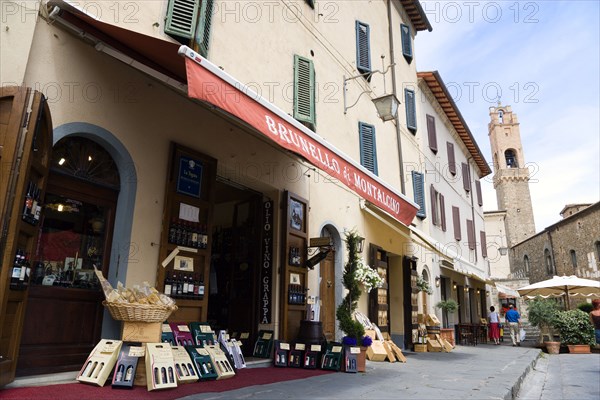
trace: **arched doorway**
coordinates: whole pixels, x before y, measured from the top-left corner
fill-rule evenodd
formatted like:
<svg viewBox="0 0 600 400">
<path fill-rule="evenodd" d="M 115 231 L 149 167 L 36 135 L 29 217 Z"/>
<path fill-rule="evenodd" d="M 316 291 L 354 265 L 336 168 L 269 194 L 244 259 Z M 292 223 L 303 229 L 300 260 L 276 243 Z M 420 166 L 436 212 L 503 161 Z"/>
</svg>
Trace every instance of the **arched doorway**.
<svg viewBox="0 0 600 400">
<path fill-rule="evenodd" d="M 37 249 L 32 258 L 32 278 L 22 336 L 17 375 L 26 375 L 75 370 L 79 368 L 101 336 L 103 309 L 101 303 L 103 296 L 94 273 L 95 268 L 102 271 L 104 276 L 108 276 L 114 223 L 120 187 L 120 178 L 117 166 L 110 154 L 98 143 L 90 139 L 77 136 L 67 136 L 54 145 L 49 179 L 43 204 L 43 215 Z"/>
<path fill-rule="evenodd" d="M 341 263 L 340 259 L 341 255 L 341 239 L 339 233 L 336 228 L 331 225 L 326 225 L 321 231 L 321 237 L 327 237 L 331 238 L 334 250 L 330 252 L 324 260 L 320 262 L 319 269 L 319 276 L 320 280 L 319 289 L 319 298 L 321 302 L 320 318 L 323 328 L 323 333 L 328 341 L 335 341 L 336 329 L 336 311 L 338 303 L 336 300 L 342 297 L 337 293 L 340 285 L 337 281 L 336 276 L 341 277 Z"/>
</svg>

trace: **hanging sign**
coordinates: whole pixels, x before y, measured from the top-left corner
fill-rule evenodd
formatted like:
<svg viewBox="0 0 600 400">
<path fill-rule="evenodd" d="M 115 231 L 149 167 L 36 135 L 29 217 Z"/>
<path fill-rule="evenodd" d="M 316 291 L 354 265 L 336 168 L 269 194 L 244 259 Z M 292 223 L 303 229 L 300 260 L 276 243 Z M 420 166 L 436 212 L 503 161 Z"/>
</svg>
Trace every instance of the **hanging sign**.
<svg viewBox="0 0 600 400">
<path fill-rule="evenodd" d="M 260 273 L 260 297 L 259 324 L 271 324 L 272 295 L 273 249 L 273 201 L 267 201 L 263 203 L 262 232 L 262 240 L 261 245 L 262 249 L 262 253 Z"/>
</svg>

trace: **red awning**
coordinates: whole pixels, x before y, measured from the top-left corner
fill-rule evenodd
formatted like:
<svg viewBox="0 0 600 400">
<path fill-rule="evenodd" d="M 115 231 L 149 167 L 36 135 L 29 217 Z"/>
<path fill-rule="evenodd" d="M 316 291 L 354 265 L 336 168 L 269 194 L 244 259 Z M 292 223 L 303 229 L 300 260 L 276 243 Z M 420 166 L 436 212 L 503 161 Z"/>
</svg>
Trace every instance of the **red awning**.
<svg viewBox="0 0 600 400">
<path fill-rule="evenodd" d="M 250 89 L 186 46 L 181 46 L 179 52 L 186 57 L 186 67 L 189 96 L 211 104 L 239 118 L 282 147 L 300 156 L 318 168 L 356 192 L 359 196 L 381 208 L 403 224 L 410 225 L 419 207 L 382 182 L 374 175 L 353 161 L 338 150 L 271 103 L 262 98 Z"/>
<path fill-rule="evenodd" d="M 275 106 L 186 46 L 183 46 L 112 25 L 87 14 L 82 10 L 63 0 L 50 0 L 49 4 L 60 7 L 60 18 L 79 29 L 115 49 L 120 53 L 145 66 L 183 83 L 187 80 L 189 97 L 209 103 L 247 123 L 260 133 L 283 148 L 305 159 L 313 165 L 344 184 L 367 201 L 382 209 L 404 225 L 409 226 L 416 214 L 418 206 L 330 144 Z M 186 59 L 177 56 L 177 49 Z"/>
</svg>

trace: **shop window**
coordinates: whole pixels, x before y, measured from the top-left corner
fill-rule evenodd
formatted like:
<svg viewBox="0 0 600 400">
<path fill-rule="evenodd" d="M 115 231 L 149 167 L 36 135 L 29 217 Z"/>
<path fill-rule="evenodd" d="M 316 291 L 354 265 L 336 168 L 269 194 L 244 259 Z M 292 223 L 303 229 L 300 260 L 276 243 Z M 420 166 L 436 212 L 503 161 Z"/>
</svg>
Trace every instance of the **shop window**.
<svg viewBox="0 0 600 400">
<path fill-rule="evenodd" d="M 355 24 L 356 34 L 356 41 L 357 63 L 357 67 L 358 71 L 362 74 L 366 74 L 371 72 L 370 45 L 370 28 L 368 24 L 363 23 L 357 20 Z"/>
<path fill-rule="evenodd" d="M 417 212 L 417 217 L 426 218 L 425 200 L 424 187 L 424 174 L 412 170 L 412 176 L 414 197 L 414 201 L 418 204 L 420 208 Z"/>
<path fill-rule="evenodd" d="M 118 171 L 113 159 L 110 155 L 102 146 L 91 140 L 79 137 L 69 137 L 60 141 L 54 146 L 51 164 L 51 170 L 56 173 L 73 177 L 79 180 L 85 181 L 112 189 L 118 190 L 120 186 L 120 180 Z"/>
<path fill-rule="evenodd" d="M 570 254 L 571 262 L 574 270 L 575 269 L 577 268 L 577 260 L 576 251 L 574 250 L 570 250 Z"/>
<path fill-rule="evenodd" d="M 406 114 L 407 128 L 414 134 L 416 133 L 417 127 L 416 114 L 416 110 L 415 91 L 408 89 L 404 89 L 405 97 L 405 106 Z"/>
<path fill-rule="evenodd" d="M 376 145 L 375 130 L 375 126 L 359 122 L 360 157 L 361 164 L 376 176 L 378 173 Z"/>
<path fill-rule="evenodd" d="M 315 74 L 313 62 L 311 60 L 295 55 L 294 58 L 294 105 L 293 114 L 294 118 L 305 125 L 314 132 L 316 124 L 315 101 Z"/>
<path fill-rule="evenodd" d="M 435 118 L 434 117 L 430 115 L 426 115 L 427 122 L 428 140 L 429 147 L 432 151 L 432 152 L 436 154 L 438 150 L 437 145 L 437 136 L 436 131 Z"/>
<path fill-rule="evenodd" d="M 189 44 L 192 39 L 192 47 L 206 58 L 208 52 L 213 4 L 214 0 L 169 0 L 165 20 L 165 33 L 171 36 L 183 44 Z"/>
<path fill-rule="evenodd" d="M 413 58 L 412 42 L 411 31 L 409 26 L 401 23 L 401 32 L 402 52 L 404 57 L 410 65 Z"/>
</svg>

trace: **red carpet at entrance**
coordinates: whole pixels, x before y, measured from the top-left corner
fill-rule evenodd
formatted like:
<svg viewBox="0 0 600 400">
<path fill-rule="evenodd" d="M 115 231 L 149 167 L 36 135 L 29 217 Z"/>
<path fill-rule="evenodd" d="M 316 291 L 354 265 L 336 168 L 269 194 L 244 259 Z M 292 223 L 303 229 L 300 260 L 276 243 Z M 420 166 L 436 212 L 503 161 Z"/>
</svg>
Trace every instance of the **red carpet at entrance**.
<svg viewBox="0 0 600 400">
<path fill-rule="evenodd" d="M 163 400 L 180 398 L 189 395 L 208 392 L 222 392 L 250 386 L 267 384 L 291 380 L 302 379 L 325 374 L 332 373 L 331 371 L 298 369 L 294 368 L 280 368 L 271 367 L 267 368 L 260 368 L 242 369 L 232 378 L 216 381 L 207 381 L 181 385 L 176 388 L 148 392 L 146 387 L 136 386 L 132 390 L 122 389 L 112 389 L 108 380 L 103 388 L 77 382 L 73 383 L 33 387 L 29 387 L 0 390 L 0 399 L 56 399 L 75 400 L 88 399 L 93 400 L 97 399 L 120 400 L 147 399 L 158 399 Z"/>
</svg>

